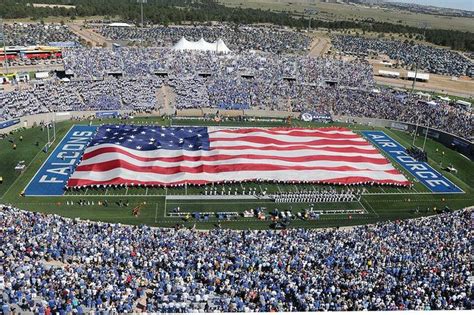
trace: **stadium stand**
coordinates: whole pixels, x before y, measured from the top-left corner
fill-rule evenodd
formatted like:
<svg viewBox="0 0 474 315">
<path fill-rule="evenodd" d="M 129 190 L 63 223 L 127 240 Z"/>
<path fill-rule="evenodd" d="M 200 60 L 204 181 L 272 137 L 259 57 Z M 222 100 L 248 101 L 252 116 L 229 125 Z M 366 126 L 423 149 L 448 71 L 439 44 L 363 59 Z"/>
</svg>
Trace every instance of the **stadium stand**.
<svg viewBox="0 0 474 315">
<path fill-rule="evenodd" d="M 125 27 L 103 26 L 99 27 L 98 32 L 105 37 L 115 41 L 132 41 L 139 42 L 143 41 L 158 47 L 168 47 L 177 42 L 183 37 L 189 40 L 197 41 L 203 37 L 210 42 L 214 42 L 221 38 L 233 51 L 242 51 L 257 50 L 275 53 L 290 52 L 300 52 L 309 49 L 310 38 L 304 34 L 275 27 L 229 26 L 231 25 L 217 25 L 215 26 L 195 26 L 191 27 L 179 26 L 171 26 L 165 27 L 159 26 L 149 27 L 144 29 L 135 27 Z"/>
<path fill-rule="evenodd" d="M 80 38 L 70 30 L 68 26 L 59 24 L 22 23 L 15 23 L 13 24 L 4 24 L 4 30 L 5 36 L 9 46 L 18 46 L 41 45 L 47 45 L 53 42 L 74 42 L 78 44 L 80 43 Z"/>
<path fill-rule="evenodd" d="M 332 42 L 335 48 L 340 51 L 345 53 L 366 56 L 373 52 L 387 55 L 393 60 L 399 62 L 401 66 L 405 66 L 410 67 L 417 63 L 419 68 L 431 73 L 454 76 L 465 76 L 474 77 L 474 66 L 473 62 L 461 54 L 447 49 L 438 48 L 421 44 L 416 44 L 399 41 L 368 38 L 346 35 L 336 35 L 332 37 Z"/>
<path fill-rule="evenodd" d="M 0 94 L 0 119 L 6 120 L 26 115 L 53 111 L 127 109 L 142 111 L 157 108 L 156 91 L 163 85 L 170 86 L 176 95 L 175 108 L 196 108 L 288 110 L 289 104 L 294 112 L 313 111 L 348 116 L 389 119 L 426 125 L 467 138 L 472 135 L 473 118 L 469 108 L 451 106 L 449 101 L 426 102 L 423 96 L 384 88 L 374 91 L 374 84 L 370 68 L 366 63 L 292 56 L 242 54 L 223 57 L 217 57 L 207 53 L 184 53 L 152 48 L 140 50 L 135 48 L 122 48 L 117 51 L 102 49 L 76 49 L 65 52 L 66 69 L 75 73 L 74 79 L 67 83 L 54 79 L 43 84 L 8 93 Z M 328 78 L 337 79 L 338 85 L 327 84 Z M 116 79 L 109 73 L 121 73 Z M 165 73 L 164 77 L 157 76 L 156 72 Z M 212 73 L 204 77 L 202 73 Z"/>
<path fill-rule="evenodd" d="M 167 229 L 83 221 L 21 210 L 4 204 L 0 212 L 0 274 L 2 278 L 0 292 L 2 311 L 6 314 L 13 310 L 41 314 L 53 312 L 82 313 L 88 311 L 123 312 L 264 311 L 332 311 L 355 310 L 459 310 L 472 308 L 470 278 L 470 235 L 473 212 L 467 209 L 428 217 L 343 229 L 310 230 L 298 229 L 279 231 L 237 231 L 217 229 L 206 232 L 184 229 Z"/>
</svg>

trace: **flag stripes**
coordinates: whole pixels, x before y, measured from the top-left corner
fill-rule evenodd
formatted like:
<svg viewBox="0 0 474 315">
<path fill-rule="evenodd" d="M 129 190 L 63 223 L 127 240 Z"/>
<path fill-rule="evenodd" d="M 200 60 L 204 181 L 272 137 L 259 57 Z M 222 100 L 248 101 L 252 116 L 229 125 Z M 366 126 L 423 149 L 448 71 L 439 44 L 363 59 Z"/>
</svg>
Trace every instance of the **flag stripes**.
<svg viewBox="0 0 474 315">
<path fill-rule="evenodd" d="M 214 127 L 160 127 L 119 125 L 119 126 L 100 126 L 96 136 L 85 151 L 81 162 L 68 181 L 67 187 L 98 185 L 158 185 L 205 184 L 214 182 L 249 181 L 311 182 L 343 184 L 374 183 L 409 185 L 408 180 L 384 157 L 367 141 L 347 128 L 324 128 L 314 129 L 292 128 L 251 128 L 229 129 Z"/>
</svg>

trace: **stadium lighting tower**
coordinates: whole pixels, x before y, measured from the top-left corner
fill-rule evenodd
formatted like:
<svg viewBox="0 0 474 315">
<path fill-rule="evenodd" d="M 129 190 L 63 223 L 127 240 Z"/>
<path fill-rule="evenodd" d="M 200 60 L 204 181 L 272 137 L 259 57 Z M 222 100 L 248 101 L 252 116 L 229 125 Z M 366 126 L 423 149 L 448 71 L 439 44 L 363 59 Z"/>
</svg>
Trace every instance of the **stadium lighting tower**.
<svg viewBox="0 0 474 315">
<path fill-rule="evenodd" d="M 422 151 L 425 151 L 425 147 L 427 138 L 428 136 L 430 124 L 428 122 L 428 126 L 426 127 L 425 128 L 425 135 L 423 144 Z"/>
<path fill-rule="evenodd" d="M 9 71 L 8 66 L 8 62 L 6 50 L 6 38 L 4 30 L 4 25 L 3 20 L 0 16 L 0 41 L 2 42 L 3 46 L 4 57 L 5 75 L 7 75 Z"/>
<path fill-rule="evenodd" d="M 312 8 L 306 8 L 308 9 L 304 9 L 304 11 L 303 15 L 307 15 L 308 17 L 308 32 L 310 31 L 311 27 L 312 15 L 316 15 L 318 13 L 318 9 Z"/>
<path fill-rule="evenodd" d="M 137 0 L 137 3 L 140 3 L 141 13 L 141 26 L 143 29 L 144 25 L 144 15 L 143 4 L 146 4 L 148 0 Z"/>
<path fill-rule="evenodd" d="M 415 85 L 417 78 L 418 67 L 420 55 L 419 49 L 415 61 L 415 75 L 413 80 L 411 93 L 413 94 L 415 87 Z M 423 29 L 423 40 L 425 40 L 426 36 L 426 30 L 429 26 L 430 25 L 426 22 L 422 22 L 419 26 Z"/>
</svg>

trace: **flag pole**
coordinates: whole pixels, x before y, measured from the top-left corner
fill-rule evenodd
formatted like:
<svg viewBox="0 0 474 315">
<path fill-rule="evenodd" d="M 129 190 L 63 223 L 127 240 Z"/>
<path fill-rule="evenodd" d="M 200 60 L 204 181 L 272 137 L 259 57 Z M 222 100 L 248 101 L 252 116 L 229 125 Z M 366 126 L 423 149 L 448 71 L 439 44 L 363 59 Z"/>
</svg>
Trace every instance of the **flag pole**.
<svg viewBox="0 0 474 315">
<path fill-rule="evenodd" d="M 428 123 L 428 127 L 425 128 L 425 136 L 422 150 L 424 151 L 425 150 L 425 146 L 428 134 L 429 129 L 429 125 Z"/>
<path fill-rule="evenodd" d="M 50 141 L 50 135 L 49 128 L 49 124 L 46 124 L 47 132 L 47 141 L 48 139 L 47 144 L 48 148 L 49 147 Z"/>
<path fill-rule="evenodd" d="M 6 70 L 5 75 L 8 75 L 9 72 L 7 55 L 6 50 L 6 35 L 5 35 L 3 19 L 1 17 L 0 19 L 0 31 L 1 39 L 3 44 L 4 60 L 5 72 Z"/>
</svg>

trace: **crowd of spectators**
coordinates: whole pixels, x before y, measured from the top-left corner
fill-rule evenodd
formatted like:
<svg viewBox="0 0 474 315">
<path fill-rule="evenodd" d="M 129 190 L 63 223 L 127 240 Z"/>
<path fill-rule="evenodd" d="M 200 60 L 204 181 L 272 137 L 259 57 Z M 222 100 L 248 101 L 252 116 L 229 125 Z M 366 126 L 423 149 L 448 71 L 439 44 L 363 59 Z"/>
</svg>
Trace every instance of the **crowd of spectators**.
<svg viewBox="0 0 474 315">
<path fill-rule="evenodd" d="M 125 27 L 103 26 L 97 30 L 100 34 L 109 39 L 116 41 L 120 41 L 145 42 L 157 47 L 169 47 L 178 42 L 183 36 L 187 39 L 196 41 L 203 38 L 210 42 L 214 42 L 221 38 L 230 49 L 237 52 L 253 50 L 257 50 L 274 53 L 293 52 L 300 52 L 308 50 L 311 41 L 309 37 L 302 33 L 275 27 L 236 26 L 226 25 L 215 26 L 157 26 L 144 28 L 132 27 Z"/>
<path fill-rule="evenodd" d="M 157 100 L 158 89 L 164 85 L 171 87 L 175 96 L 173 105 L 178 109 L 192 108 L 243 109 L 279 110 L 301 112 L 309 111 L 346 116 L 388 119 L 426 125 L 470 139 L 473 134 L 473 118 L 470 111 L 452 106 L 446 101 L 427 102 L 420 96 L 384 88 L 376 91 L 370 66 L 365 62 L 357 61 L 349 62 L 336 59 L 262 53 L 245 53 L 220 56 L 212 53 L 181 52 L 156 48 L 122 48 L 116 49 L 71 49 L 64 52 L 65 69 L 74 73 L 74 80 L 68 83 L 55 81 L 42 86 L 9 93 L 0 94 L 0 119 L 8 119 L 20 116 L 50 111 L 116 109 L 151 110 L 159 107 Z"/>
<path fill-rule="evenodd" d="M 455 76 L 465 76 L 474 77 L 474 63 L 470 60 L 461 54 L 447 49 L 437 48 L 427 45 L 391 40 L 386 40 L 348 35 L 336 35 L 332 37 L 332 44 L 339 51 L 350 54 L 363 55 L 367 55 L 374 53 L 387 55 L 393 60 L 402 66 L 412 68 L 417 62 L 419 69 L 436 74 Z"/>
<path fill-rule="evenodd" d="M 22 46 L 47 45 L 51 42 L 73 42 L 80 43 L 80 38 L 72 32 L 67 25 L 56 24 L 28 23 L 15 23 L 13 24 L 4 24 L 4 30 L 6 42 L 9 46 Z"/>
<path fill-rule="evenodd" d="M 305 311 L 386 310 L 453 310 L 472 309 L 470 236 L 473 212 L 467 209 L 429 217 L 342 229 L 310 230 L 300 229 L 257 231 L 216 229 L 205 232 L 192 229 L 167 229 L 83 221 L 21 210 L 8 206 L 0 206 L 0 275 L 1 279 L 0 298 L 3 313 L 7 314 L 14 309 L 37 314 L 100 312 L 127 313 L 144 311 L 149 312 L 200 312 Z"/>
<path fill-rule="evenodd" d="M 156 94 L 162 83 L 160 79 L 143 77 L 139 80 L 131 79 L 116 79 L 112 77 L 108 77 L 102 80 L 77 80 L 66 82 L 59 80 L 52 80 L 40 85 L 24 87 L 20 90 L 0 94 L 0 121 L 28 115 L 51 112 L 97 110 L 131 110 L 140 112 L 154 110 L 158 106 Z"/>
<path fill-rule="evenodd" d="M 328 81 L 336 81 L 343 86 L 362 87 L 371 87 L 374 83 L 370 66 L 364 62 L 346 62 L 334 59 L 323 59 L 292 55 L 278 55 L 267 53 L 245 53 L 220 56 L 212 53 L 180 52 L 167 49 L 149 48 L 129 48 L 123 47 L 115 50 L 97 49 L 73 49 L 64 52 L 65 68 L 84 78 L 102 77 L 112 72 L 138 77 L 145 75 L 165 74 L 177 95 L 176 108 L 204 107 L 225 108 L 234 108 L 237 103 L 242 108 L 276 109 L 282 106 L 282 100 L 286 104 L 290 96 L 285 94 L 294 84 L 321 85 Z"/>
<path fill-rule="evenodd" d="M 452 133 L 470 140 L 474 135 L 474 117 L 470 110 L 457 107 L 444 100 L 427 101 L 425 97 L 410 93 L 387 88 L 379 89 L 356 89 L 333 87 L 309 88 L 302 86 L 297 89 L 295 97 L 297 103 L 292 107 L 293 111 L 313 111 L 321 113 L 330 113 L 334 115 L 356 117 L 386 119 L 422 125 Z"/>
</svg>

